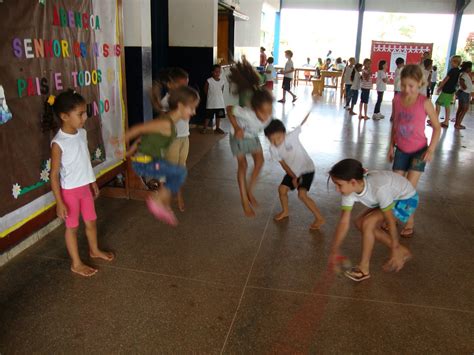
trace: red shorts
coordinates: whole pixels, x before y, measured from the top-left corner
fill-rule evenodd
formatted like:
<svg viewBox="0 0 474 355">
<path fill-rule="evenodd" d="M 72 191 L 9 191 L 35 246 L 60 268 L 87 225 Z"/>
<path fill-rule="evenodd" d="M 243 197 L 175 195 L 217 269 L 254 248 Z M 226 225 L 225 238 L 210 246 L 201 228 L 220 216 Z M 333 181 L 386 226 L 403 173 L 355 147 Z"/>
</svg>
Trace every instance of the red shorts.
<svg viewBox="0 0 474 355">
<path fill-rule="evenodd" d="M 93 221 L 97 219 L 94 203 L 94 199 L 89 184 L 77 188 L 69 189 L 61 189 L 61 193 L 64 204 L 65 203 L 67 210 L 67 216 L 65 222 L 67 228 L 76 228 L 79 224 L 79 217 L 81 213 L 84 221 Z"/>
<path fill-rule="evenodd" d="M 274 82 L 272 81 L 266 81 L 265 87 L 269 90 L 272 91 L 274 86 Z"/>
</svg>

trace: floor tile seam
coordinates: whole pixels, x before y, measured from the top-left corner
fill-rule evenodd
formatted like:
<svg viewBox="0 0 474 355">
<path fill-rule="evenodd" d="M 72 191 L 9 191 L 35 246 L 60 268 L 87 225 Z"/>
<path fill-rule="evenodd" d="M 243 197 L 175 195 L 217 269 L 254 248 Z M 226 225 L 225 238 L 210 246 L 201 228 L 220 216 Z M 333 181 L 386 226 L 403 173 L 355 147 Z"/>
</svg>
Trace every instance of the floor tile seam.
<svg viewBox="0 0 474 355">
<path fill-rule="evenodd" d="M 205 284 L 211 285 L 217 287 L 223 287 L 231 289 L 234 288 L 240 288 L 241 286 L 216 281 L 212 281 L 193 278 L 189 278 L 184 276 L 168 274 L 160 273 L 147 270 L 142 270 L 130 268 L 120 267 L 111 265 L 101 264 L 100 267 L 125 271 L 136 273 L 146 274 L 150 275 L 163 277 L 195 282 Z M 31 256 L 38 258 L 62 261 L 67 261 L 70 259 L 39 255 L 35 255 L 31 254 Z"/>
<path fill-rule="evenodd" d="M 236 310 L 233 317 L 224 341 L 220 354 L 223 354 L 227 345 L 229 337 L 233 328 L 235 322 L 243 300 L 247 286 L 249 281 L 257 258 L 259 254 L 268 228 L 272 219 L 273 210 L 274 210 L 277 200 L 274 198 L 266 224 L 261 236 L 259 245 L 253 259 L 248 273 L 247 278 L 241 293 L 241 296 L 237 305 Z"/>
<path fill-rule="evenodd" d="M 442 307 L 400 302 L 378 300 L 376 299 L 359 298 L 346 296 L 342 296 L 329 294 L 308 292 L 277 288 L 247 285 L 246 287 L 250 289 L 271 291 L 285 293 L 289 293 L 310 296 L 324 297 L 343 300 L 382 304 L 385 305 L 393 305 L 434 310 L 454 312 L 474 315 L 474 311 L 455 308 Z"/>
</svg>

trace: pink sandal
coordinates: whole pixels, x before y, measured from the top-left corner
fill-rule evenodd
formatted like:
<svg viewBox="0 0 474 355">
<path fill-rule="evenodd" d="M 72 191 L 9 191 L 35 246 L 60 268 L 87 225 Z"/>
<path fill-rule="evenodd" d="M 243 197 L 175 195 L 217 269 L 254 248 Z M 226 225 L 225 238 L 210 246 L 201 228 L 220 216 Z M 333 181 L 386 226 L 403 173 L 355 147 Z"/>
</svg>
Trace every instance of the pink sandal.
<svg viewBox="0 0 474 355">
<path fill-rule="evenodd" d="M 173 212 L 167 209 L 163 206 L 158 204 L 150 197 L 146 198 L 146 203 L 149 210 L 152 215 L 159 220 L 172 226 L 177 226 L 178 222 Z"/>
</svg>

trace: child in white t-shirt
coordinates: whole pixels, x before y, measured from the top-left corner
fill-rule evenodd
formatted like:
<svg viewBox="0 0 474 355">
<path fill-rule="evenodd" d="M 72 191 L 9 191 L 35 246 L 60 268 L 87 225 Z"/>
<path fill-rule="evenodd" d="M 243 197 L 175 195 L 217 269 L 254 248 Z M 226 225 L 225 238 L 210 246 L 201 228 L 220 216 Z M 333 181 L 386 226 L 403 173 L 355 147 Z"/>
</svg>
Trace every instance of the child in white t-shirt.
<svg viewBox="0 0 474 355">
<path fill-rule="evenodd" d="M 87 131 L 83 128 L 87 118 L 85 98 L 73 90 L 67 90 L 55 97 L 51 95 L 45 104 L 45 112 L 43 116 L 42 125 L 44 130 L 54 130 L 58 125 L 60 128 L 51 143 L 51 153 L 50 174 L 51 186 L 56 202 L 56 210 L 57 216 L 65 221 L 65 237 L 66 245 L 71 261 L 70 271 L 87 278 L 97 273 L 97 268 L 84 264 L 79 254 L 77 238 L 79 223 L 79 219 L 81 215 L 86 227 L 85 231 L 89 246 L 89 256 L 111 262 L 114 258 L 114 253 L 102 251 L 98 246 L 96 221 L 97 217 L 95 209 L 94 201 L 99 195 L 99 190 L 91 163 L 87 140 Z"/>
<path fill-rule="evenodd" d="M 350 94 L 352 82 L 352 75 L 354 68 L 355 63 L 355 59 L 356 58 L 352 57 L 348 59 L 348 65 L 345 67 L 342 75 L 342 79 L 344 83 L 345 87 L 344 94 L 345 92 L 345 99 L 346 99 L 344 108 L 349 110 L 350 106 L 351 96 Z"/>
<path fill-rule="evenodd" d="M 225 117 L 225 106 L 223 93 L 225 84 L 221 77 L 221 72 L 222 70 L 220 65 L 217 64 L 212 67 L 212 76 L 208 78 L 205 84 L 204 89 L 207 97 L 206 106 L 206 117 L 204 121 L 204 125 L 202 133 L 206 133 L 206 131 L 210 122 L 212 123 L 214 116 L 216 117 L 216 125 L 215 134 L 226 134 L 220 127 L 221 119 Z"/>
<path fill-rule="evenodd" d="M 426 60 L 425 58 L 421 67 L 423 75 L 423 81 L 422 85 L 419 90 L 419 93 L 429 98 L 430 96 L 429 85 L 430 87 L 431 77 L 432 63 L 433 63 L 432 59 L 427 58 Z"/>
<path fill-rule="evenodd" d="M 284 103 L 285 103 L 286 99 L 286 92 L 288 92 L 293 98 L 292 102 L 295 102 L 297 100 L 297 96 L 291 91 L 291 84 L 293 80 L 294 74 L 295 69 L 292 61 L 293 53 L 291 50 L 287 50 L 286 52 L 285 50 L 285 58 L 287 58 L 287 62 L 286 62 L 284 70 L 280 72 L 280 73 L 284 75 L 282 87 L 283 89 L 283 98 L 277 102 Z"/>
<path fill-rule="evenodd" d="M 309 116 L 309 112 L 301 124 L 301 125 L 291 132 L 287 133 L 284 124 L 279 120 L 273 119 L 264 131 L 266 136 L 271 143 L 270 152 L 273 159 L 279 161 L 286 173 L 278 189 L 282 208 L 282 211 L 274 217 L 274 221 L 281 221 L 289 216 L 288 193 L 291 190 L 297 189 L 299 198 L 313 214 L 315 219 L 310 226 L 310 230 L 317 230 L 323 225 L 325 221 L 315 202 L 308 195 L 315 173 L 315 168 L 313 162 L 304 148 L 299 139 L 301 128 Z"/>
<path fill-rule="evenodd" d="M 418 206 L 418 195 L 415 189 L 405 177 L 390 171 L 377 171 L 367 172 L 359 161 L 352 159 L 345 159 L 334 165 L 329 172 L 330 178 L 336 186 L 336 190 L 342 195 L 342 213 L 333 240 L 330 259 L 331 264 L 337 263 L 340 258 L 340 247 L 348 232 L 351 224 L 351 213 L 354 203 L 359 202 L 368 207 L 357 219 L 355 224 L 362 234 L 362 252 L 361 259 L 358 265 L 345 273 L 347 277 L 355 281 L 362 281 L 370 277 L 370 260 L 375 240 L 381 242 L 391 249 L 391 255 L 384 267 L 385 271 L 399 271 L 411 257 L 410 251 L 399 243 L 396 220 L 406 223 Z M 384 221 L 387 230 L 383 229 Z"/>
<path fill-rule="evenodd" d="M 383 119 L 385 116 L 380 113 L 381 106 L 383 99 L 384 93 L 386 89 L 386 84 L 388 80 L 387 77 L 386 68 L 387 64 L 385 60 L 381 60 L 378 65 L 378 70 L 376 78 L 377 101 L 374 110 L 373 119 L 376 120 Z"/>
<path fill-rule="evenodd" d="M 274 81 L 276 77 L 276 74 L 275 69 L 273 64 L 274 62 L 274 58 L 270 56 L 267 60 L 267 65 L 265 69 L 265 75 L 266 81 L 265 86 L 268 90 L 272 92 L 273 90 L 274 85 Z"/>
<path fill-rule="evenodd" d="M 401 79 L 400 75 L 405 63 L 404 59 L 400 57 L 398 57 L 395 62 L 395 63 L 397 67 L 394 74 L 394 91 L 395 95 L 398 95 L 401 91 Z"/>
</svg>

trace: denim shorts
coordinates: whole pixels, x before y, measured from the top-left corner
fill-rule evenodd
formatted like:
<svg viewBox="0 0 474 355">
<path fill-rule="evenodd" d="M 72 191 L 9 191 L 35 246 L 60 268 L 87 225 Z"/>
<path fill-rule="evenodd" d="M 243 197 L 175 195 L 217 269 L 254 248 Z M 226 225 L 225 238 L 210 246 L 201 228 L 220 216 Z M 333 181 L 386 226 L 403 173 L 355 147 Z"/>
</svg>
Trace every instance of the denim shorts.
<svg viewBox="0 0 474 355">
<path fill-rule="evenodd" d="M 143 176 L 148 178 L 152 178 L 160 180 L 164 179 L 164 186 L 167 187 L 174 195 L 178 192 L 185 181 L 186 180 L 187 172 L 186 168 L 176 164 L 173 164 L 166 160 L 162 159 L 153 159 L 147 162 L 132 161 L 132 167 L 139 176 Z"/>
<path fill-rule="evenodd" d="M 359 90 L 357 90 L 351 89 L 350 92 L 351 99 L 352 105 L 356 105 L 358 100 L 359 92 Z"/>
<path fill-rule="evenodd" d="M 363 103 L 368 104 L 370 93 L 370 89 L 363 89 L 362 87 L 361 92 L 361 103 Z"/>
<path fill-rule="evenodd" d="M 406 223 L 411 215 L 415 212 L 419 202 L 419 197 L 417 193 L 415 195 L 407 199 L 403 200 L 399 200 L 395 202 L 395 206 L 392 210 L 395 217 L 403 223 Z"/>
<path fill-rule="evenodd" d="M 470 102 L 471 95 L 469 93 L 459 90 L 457 93 L 457 97 L 459 101 L 459 104 L 468 105 Z"/>
<path fill-rule="evenodd" d="M 231 149 L 233 156 L 245 155 L 250 154 L 256 153 L 263 150 L 260 141 L 258 137 L 252 137 L 240 139 L 236 139 L 233 135 L 230 135 L 230 143 Z"/>
<path fill-rule="evenodd" d="M 423 159 L 423 156 L 426 151 L 428 147 L 425 147 L 415 152 L 411 153 L 406 153 L 401 150 L 397 147 L 395 153 L 392 170 L 397 171 L 407 171 L 412 170 L 422 172 L 425 170 L 426 163 Z"/>
</svg>

